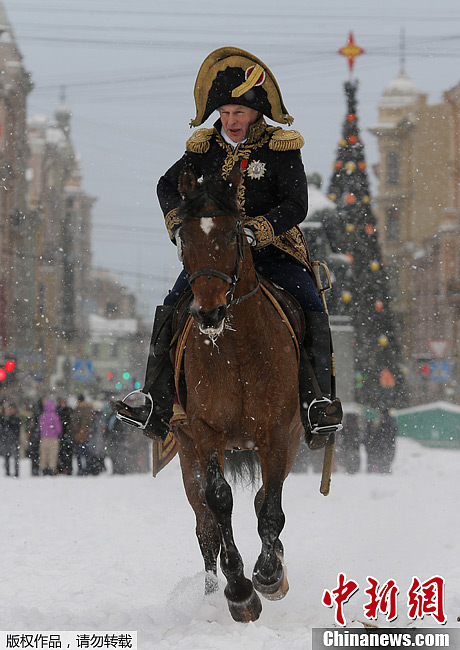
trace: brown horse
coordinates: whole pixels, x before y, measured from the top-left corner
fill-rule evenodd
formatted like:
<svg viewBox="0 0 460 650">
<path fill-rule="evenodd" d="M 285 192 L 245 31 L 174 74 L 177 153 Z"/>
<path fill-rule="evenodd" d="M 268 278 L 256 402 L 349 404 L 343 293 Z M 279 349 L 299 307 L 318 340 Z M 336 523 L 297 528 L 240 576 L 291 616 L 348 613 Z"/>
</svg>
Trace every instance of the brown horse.
<svg viewBox="0 0 460 650">
<path fill-rule="evenodd" d="M 182 221 L 180 233 L 184 265 L 193 294 L 190 312 L 194 320 L 186 343 L 184 366 L 187 394 L 186 408 L 187 424 L 175 428 L 186 495 L 196 515 L 196 532 L 207 572 L 205 589 L 208 594 L 217 589 L 217 561 L 219 552 L 222 571 L 227 580 L 225 594 L 232 617 L 239 622 L 257 621 L 262 608 L 261 602 L 254 588 L 268 599 L 280 599 L 286 594 L 288 587 L 283 560 L 283 547 L 279 539 L 286 519 L 282 509 L 282 487 L 297 455 L 302 430 L 299 413 L 298 380 L 298 361 L 293 337 L 277 311 L 261 290 L 237 208 L 236 195 L 241 176 L 238 167 L 232 171 L 228 180 L 214 179 L 199 182 L 189 166 L 182 173 L 179 187 L 183 200 L 180 210 Z M 234 540 L 232 528 L 232 490 L 224 475 L 226 449 L 255 451 L 260 461 L 262 485 L 254 499 L 262 547 L 250 580 L 245 577 L 242 559 Z"/>
</svg>

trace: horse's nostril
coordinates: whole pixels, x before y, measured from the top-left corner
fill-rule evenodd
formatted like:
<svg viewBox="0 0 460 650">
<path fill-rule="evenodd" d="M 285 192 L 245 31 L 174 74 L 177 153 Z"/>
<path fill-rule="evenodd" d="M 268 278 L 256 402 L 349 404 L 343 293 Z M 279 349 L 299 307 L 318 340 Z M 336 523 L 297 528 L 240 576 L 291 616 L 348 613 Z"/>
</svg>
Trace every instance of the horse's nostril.
<svg viewBox="0 0 460 650">
<path fill-rule="evenodd" d="M 205 310 L 196 306 L 191 305 L 190 311 L 194 319 L 204 327 L 209 328 L 217 328 L 220 324 L 227 314 L 227 308 L 225 304 L 222 304 L 208 311 Z"/>
<path fill-rule="evenodd" d="M 217 309 L 217 317 L 219 322 L 225 318 L 227 314 L 227 307 L 225 304 L 221 304 Z"/>
</svg>

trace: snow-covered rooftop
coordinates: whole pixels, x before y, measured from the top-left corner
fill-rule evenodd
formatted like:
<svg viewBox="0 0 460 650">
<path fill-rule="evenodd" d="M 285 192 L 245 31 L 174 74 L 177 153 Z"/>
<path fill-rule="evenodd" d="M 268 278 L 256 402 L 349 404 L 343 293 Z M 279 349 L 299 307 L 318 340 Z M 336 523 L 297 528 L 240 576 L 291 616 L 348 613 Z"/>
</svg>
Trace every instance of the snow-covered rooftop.
<svg viewBox="0 0 460 650">
<path fill-rule="evenodd" d="M 334 202 L 329 199 L 316 185 L 309 183 L 308 186 L 308 201 L 309 199 L 308 217 L 311 218 L 314 213 L 320 211 L 328 209 L 329 210 L 335 210 L 336 206 Z"/>
<path fill-rule="evenodd" d="M 393 79 L 383 91 L 379 104 L 380 107 L 389 107 L 394 108 L 407 106 L 415 102 L 422 94 L 420 90 L 413 80 L 404 72 L 401 72 L 398 76 Z"/>
<path fill-rule="evenodd" d="M 438 401 L 430 403 L 395 411 L 395 415 L 398 416 L 415 413 L 426 412 L 436 410 L 440 410 L 455 413 L 460 415 L 460 406 L 449 402 L 441 401 Z"/>
<path fill-rule="evenodd" d="M 46 132 L 46 140 L 51 144 L 58 145 L 62 144 L 66 144 L 66 139 L 64 134 L 62 130 L 53 126 L 49 126 Z"/>
<path fill-rule="evenodd" d="M 91 338 L 101 338 L 108 339 L 111 337 L 120 337 L 127 334 L 133 334 L 137 332 L 138 328 L 138 324 L 136 319 L 124 319 L 120 318 L 116 319 L 110 319 L 94 314 L 89 314 L 89 328 Z"/>
</svg>

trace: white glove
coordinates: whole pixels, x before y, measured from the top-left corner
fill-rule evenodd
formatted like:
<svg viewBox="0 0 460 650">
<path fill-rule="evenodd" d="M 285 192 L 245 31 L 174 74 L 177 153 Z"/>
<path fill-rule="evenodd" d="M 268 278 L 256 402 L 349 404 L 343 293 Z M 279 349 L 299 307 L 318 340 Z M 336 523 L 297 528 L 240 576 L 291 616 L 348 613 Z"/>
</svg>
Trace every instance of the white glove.
<svg viewBox="0 0 460 650">
<path fill-rule="evenodd" d="M 254 246 L 258 243 L 257 242 L 254 232 L 249 228 L 245 226 L 244 230 L 247 240 L 250 246 Z"/>
<path fill-rule="evenodd" d="M 177 249 L 177 254 L 178 258 L 182 263 L 183 261 L 183 255 L 182 242 L 180 236 L 180 226 L 176 231 L 174 235 L 175 240 Z"/>
</svg>

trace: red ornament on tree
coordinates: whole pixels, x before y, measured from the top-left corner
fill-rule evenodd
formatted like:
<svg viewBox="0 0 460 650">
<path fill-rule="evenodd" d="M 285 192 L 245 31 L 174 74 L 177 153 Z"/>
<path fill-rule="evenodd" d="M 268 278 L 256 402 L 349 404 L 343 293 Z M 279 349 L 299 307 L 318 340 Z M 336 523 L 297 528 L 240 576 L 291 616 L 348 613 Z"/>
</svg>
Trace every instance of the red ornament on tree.
<svg viewBox="0 0 460 650">
<path fill-rule="evenodd" d="M 380 375 L 379 382 L 380 380 L 380 385 L 385 388 L 394 388 L 396 384 L 396 381 L 394 376 L 389 369 L 385 367 L 381 372 Z"/>
<path fill-rule="evenodd" d="M 352 204 L 354 204 L 356 201 L 356 197 L 353 193 L 349 192 L 345 197 L 345 203 L 349 205 Z"/>
<path fill-rule="evenodd" d="M 377 312 L 380 312 L 384 310 L 384 303 L 380 300 L 376 300 L 374 304 L 374 307 Z"/>
</svg>

